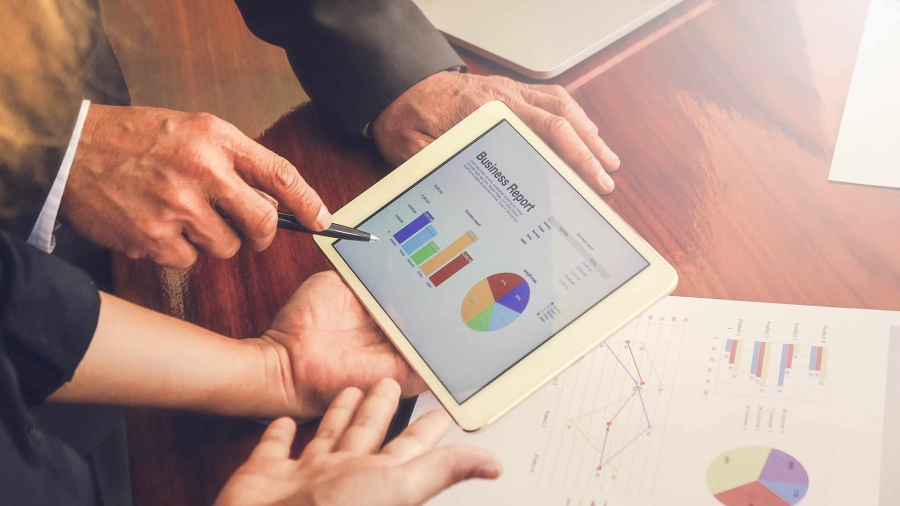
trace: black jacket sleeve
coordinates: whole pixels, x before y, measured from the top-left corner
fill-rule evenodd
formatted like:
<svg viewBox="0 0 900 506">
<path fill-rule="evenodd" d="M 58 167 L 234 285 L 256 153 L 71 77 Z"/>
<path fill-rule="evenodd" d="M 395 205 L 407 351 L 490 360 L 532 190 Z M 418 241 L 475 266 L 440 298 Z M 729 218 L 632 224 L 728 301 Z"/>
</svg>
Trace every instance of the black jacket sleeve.
<svg viewBox="0 0 900 506">
<path fill-rule="evenodd" d="M 87 275 L 75 268 L 14 238 L 0 234 L 0 343 L 16 374 L 22 397 L 31 405 L 39 403 L 70 379 L 92 340 L 98 322 L 100 306 L 99 290 Z"/>
<path fill-rule="evenodd" d="M 435 73 L 452 68 L 464 68 L 463 62 L 443 37 L 410 0 L 235 0 L 250 30 L 261 39 L 284 48 L 294 71 L 304 89 L 311 98 L 340 129 L 349 134 L 356 135 L 399 95 L 423 79 Z"/>
</svg>

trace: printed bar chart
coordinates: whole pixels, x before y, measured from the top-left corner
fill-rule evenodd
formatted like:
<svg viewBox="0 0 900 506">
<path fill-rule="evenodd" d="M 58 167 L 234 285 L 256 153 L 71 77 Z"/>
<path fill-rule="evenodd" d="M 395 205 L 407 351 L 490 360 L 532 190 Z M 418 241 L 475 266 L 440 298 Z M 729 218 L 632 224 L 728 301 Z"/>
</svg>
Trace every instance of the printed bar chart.
<svg viewBox="0 0 900 506">
<path fill-rule="evenodd" d="M 472 258 L 464 250 L 460 255 L 453 259 L 429 278 L 432 283 L 435 287 L 439 286 L 467 265 L 472 262 Z"/>
<path fill-rule="evenodd" d="M 432 239 L 437 236 L 437 231 L 433 226 L 429 225 L 422 230 L 410 239 L 404 243 L 402 247 L 407 254 L 411 254 L 422 247 Z"/>
<path fill-rule="evenodd" d="M 427 226 L 431 222 L 435 220 L 429 212 L 424 212 L 392 236 L 398 244 L 401 244 Z"/>
<path fill-rule="evenodd" d="M 439 251 L 439 247 L 432 241 L 431 241 L 409 257 L 418 265 L 422 264 L 424 262 L 434 255 L 435 253 Z"/>
<path fill-rule="evenodd" d="M 748 395 L 766 395 L 772 393 L 808 398 L 811 391 L 826 395 L 828 388 L 826 382 L 829 359 L 830 347 L 821 345 L 809 345 L 793 342 L 761 341 L 734 339 L 724 339 L 716 389 L 718 393 L 736 393 Z M 742 348 L 747 348 L 745 355 L 742 359 Z"/>
<path fill-rule="evenodd" d="M 477 236 L 472 231 L 468 231 L 452 243 L 444 248 L 420 266 L 421 271 L 427 276 L 430 276 L 437 271 L 440 267 L 449 262 L 453 259 L 458 257 L 465 249 L 471 245 L 477 240 Z"/>
</svg>

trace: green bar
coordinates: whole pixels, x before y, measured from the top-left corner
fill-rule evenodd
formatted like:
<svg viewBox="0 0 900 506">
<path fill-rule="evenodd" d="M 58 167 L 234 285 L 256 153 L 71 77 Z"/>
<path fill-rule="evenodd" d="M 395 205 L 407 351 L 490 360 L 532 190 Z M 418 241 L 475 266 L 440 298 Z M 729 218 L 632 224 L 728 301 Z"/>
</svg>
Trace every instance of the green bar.
<svg viewBox="0 0 900 506">
<path fill-rule="evenodd" d="M 411 259 L 418 265 L 419 265 L 428 259 L 437 252 L 440 248 L 433 242 L 435 241 L 430 241 L 417 251 L 411 255 Z"/>
</svg>

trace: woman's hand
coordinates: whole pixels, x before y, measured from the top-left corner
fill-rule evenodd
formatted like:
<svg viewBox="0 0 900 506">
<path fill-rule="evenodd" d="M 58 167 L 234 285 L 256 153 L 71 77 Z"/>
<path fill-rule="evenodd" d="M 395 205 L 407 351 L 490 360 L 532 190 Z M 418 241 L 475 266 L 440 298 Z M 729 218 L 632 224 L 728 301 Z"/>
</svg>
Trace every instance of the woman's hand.
<svg viewBox="0 0 900 506">
<path fill-rule="evenodd" d="M 420 418 L 395 439 L 379 451 L 400 396 L 400 388 L 394 380 L 384 379 L 375 384 L 365 398 L 360 390 L 350 387 L 339 394 L 326 413 L 315 436 L 296 461 L 289 456 L 296 429 L 294 420 L 282 417 L 271 424 L 246 463 L 239 468 L 226 484 L 216 502 L 216 506 L 285 505 L 418 505 L 455 483 L 472 478 L 495 479 L 501 472 L 501 463 L 487 451 L 475 447 L 459 445 L 434 449 L 451 422 L 445 412 L 433 411 Z"/>
<path fill-rule="evenodd" d="M 284 383 L 284 397 L 292 403 L 282 413 L 306 419 L 318 417 L 341 390 L 351 386 L 367 389 L 381 378 L 392 378 L 400 384 L 404 396 L 415 395 L 425 390 L 425 385 L 382 332 L 349 288 L 333 270 L 315 274 L 305 281 L 276 316 L 269 331 L 264 334 L 260 344 L 272 347 L 278 353 L 268 353 L 270 357 L 278 356 L 282 360 L 268 369 L 278 371 Z"/>
</svg>

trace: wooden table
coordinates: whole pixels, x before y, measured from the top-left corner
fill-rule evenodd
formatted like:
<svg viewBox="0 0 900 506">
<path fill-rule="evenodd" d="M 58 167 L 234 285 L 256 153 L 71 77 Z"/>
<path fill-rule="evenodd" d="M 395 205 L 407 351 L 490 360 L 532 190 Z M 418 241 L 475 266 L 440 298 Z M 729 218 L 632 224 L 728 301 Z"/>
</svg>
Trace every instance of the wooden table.
<svg viewBox="0 0 900 506">
<path fill-rule="evenodd" d="M 617 189 L 606 200 L 679 271 L 678 295 L 770 302 L 900 310 L 900 191 L 827 182 L 827 175 L 866 12 L 866 3 L 847 0 L 691 0 L 555 80 L 567 88 L 600 127 L 603 136 L 624 161 L 616 177 Z M 243 254 L 227 262 L 202 260 L 189 272 L 165 271 L 148 263 L 115 259 L 117 294 L 144 306 L 168 313 L 224 334 L 239 337 L 258 336 L 293 290 L 312 273 L 331 268 L 308 236 L 279 232 L 272 247 L 261 255 Z M 210 504 L 227 477 L 246 457 L 262 429 L 244 420 L 140 409 L 129 412 L 128 425 L 135 504 Z M 306 106 L 282 118 L 259 140 L 294 163 L 332 209 L 338 209 L 389 171 L 369 142 L 341 140 L 326 132 L 313 109 Z M 509 73 L 472 55 L 464 54 L 474 73 Z M 300 446 L 315 427 L 301 428 Z"/>
</svg>

